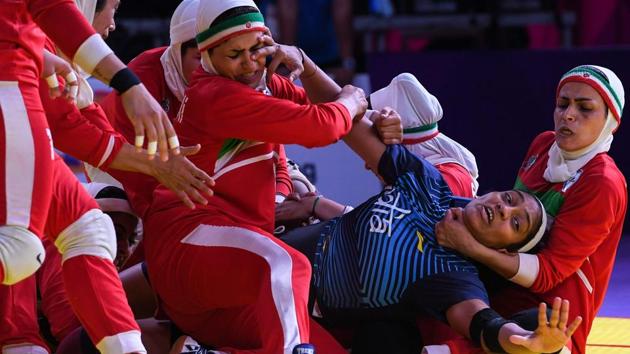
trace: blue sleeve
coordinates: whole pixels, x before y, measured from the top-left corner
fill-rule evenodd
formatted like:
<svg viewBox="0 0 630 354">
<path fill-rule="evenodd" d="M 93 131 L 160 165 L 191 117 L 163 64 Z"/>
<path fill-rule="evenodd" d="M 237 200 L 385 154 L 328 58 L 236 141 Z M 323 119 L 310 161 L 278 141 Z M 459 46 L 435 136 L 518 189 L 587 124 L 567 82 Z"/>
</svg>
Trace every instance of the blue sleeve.
<svg viewBox="0 0 630 354">
<path fill-rule="evenodd" d="M 394 184 L 398 177 L 409 172 L 414 172 L 417 177 L 422 180 L 427 179 L 440 180 L 442 184 L 446 184 L 438 170 L 432 165 L 424 159 L 420 158 L 407 150 L 403 145 L 388 145 L 385 151 L 379 160 L 378 171 L 379 175 L 382 176 L 386 183 L 390 185 Z"/>
<path fill-rule="evenodd" d="M 446 311 L 455 304 L 468 300 L 477 299 L 489 304 L 487 292 L 477 273 L 469 272 L 445 272 L 426 277 L 417 282 L 411 290 L 413 293 L 413 301 L 416 308 L 425 313 L 446 323 Z"/>
</svg>

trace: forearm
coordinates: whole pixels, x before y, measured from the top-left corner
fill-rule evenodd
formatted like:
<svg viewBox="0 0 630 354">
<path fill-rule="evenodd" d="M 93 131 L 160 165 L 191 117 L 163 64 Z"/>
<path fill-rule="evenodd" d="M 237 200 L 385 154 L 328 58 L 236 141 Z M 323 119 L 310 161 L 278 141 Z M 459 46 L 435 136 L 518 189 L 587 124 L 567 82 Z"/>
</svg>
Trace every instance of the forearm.
<svg viewBox="0 0 630 354">
<path fill-rule="evenodd" d="M 347 206 L 338 203 L 333 200 L 320 196 L 316 204 L 314 204 L 312 210 L 315 217 L 321 220 L 325 221 L 343 215 L 347 208 Z M 313 202 L 315 203 L 315 198 Z"/>
<path fill-rule="evenodd" d="M 385 151 L 386 147 L 372 128 L 372 123 L 364 117 L 354 124 L 351 130 L 347 135 L 343 137 L 343 141 L 356 153 L 361 157 L 372 171 L 378 171 L 378 165 L 382 155 Z"/>
<path fill-rule="evenodd" d="M 313 103 L 319 103 L 335 101 L 341 91 L 340 86 L 325 73 L 302 51 L 304 58 L 304 70 L 300 77 L 301 81 L 310 101 Z"/>
<path fill-rule="evenodd" d="M 96 78 L 104 83 L 109 85 L 114 75 L 119 71 L 125 68 L 126 66 L 116 55 L 112 53 L 107 56 L 102 60 L 98 63 L 91 74 Z"/>
<path fill-rule="evenodd" d="M 128 143 L 125 143 L 118 153 L 114 158 L 108 168 L 117 170 L 142 173 L 148 175 L 153 176 L 152 161 L 147 160 L 144 154 L 137 153 L 135 147 Z"/>
<path fill-rule="evenodd" d="M 466 250 L 461 250 L 465 255 L 483 264 L 506 279 L 509 279 L 513 277 L 517 274 L 519 267 L 519 259 L 518 254 L 508 253 L 502 253 L 496 250 L 487 247 L 477 243 L 476 245 Z"/>
</svg>

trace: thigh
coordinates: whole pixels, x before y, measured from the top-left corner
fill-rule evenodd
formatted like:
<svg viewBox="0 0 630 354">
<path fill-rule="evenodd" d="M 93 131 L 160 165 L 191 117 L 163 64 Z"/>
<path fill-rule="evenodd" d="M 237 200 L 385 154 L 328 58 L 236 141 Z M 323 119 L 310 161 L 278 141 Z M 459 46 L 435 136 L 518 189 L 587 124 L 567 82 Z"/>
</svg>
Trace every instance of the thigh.
<svg viewBox="0 0 630 354">
<path fill-rule="evenodd" d="M 0 194 L 0 224 L 4 225 L 23 226 L 41 237 L 51 197 L 52 179 L 52 162 L 53 158 L 52 141 L 36 86 L 0 81 L 0 165 Z"/>
<path fill-rule="evenodd" d="M 69 168 L 57 154 L 53 164 L 53 172 L 52 176 L 53 184 L 52 194 L 46 227 L 46 235 L 54 241 L 61 232 L 87 212 L 93 209 L 99 209 L 98 205 L 81 184 Z"/>
</svg>

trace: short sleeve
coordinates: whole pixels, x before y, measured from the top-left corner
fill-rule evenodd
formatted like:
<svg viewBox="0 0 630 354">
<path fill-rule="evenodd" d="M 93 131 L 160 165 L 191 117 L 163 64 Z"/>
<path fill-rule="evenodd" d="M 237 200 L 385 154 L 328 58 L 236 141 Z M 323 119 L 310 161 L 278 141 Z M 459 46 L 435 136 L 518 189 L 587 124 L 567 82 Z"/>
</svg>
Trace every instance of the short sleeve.
<svg viewBox="0 0 630 354">
<path fill-rule="evenodd" d="M 426 277 L 417 282 L 410 291 L 413 291 L 413 303 L 417 309 L 446 323 L 446 313 L 449 308 L 463 301 L 475 299 L 480 300 L 489 305 L 487 292 L 477 273 L 469 272 L 445 272 Z"/>
<path fill-rule="evenodd" d="M 445 183 L 439 171 L 432 165 L 424 159 L 418 157 L 409 151 L 402 145 L 388 145 L 379 162 L 378 169 L 379 176 L 382 176 L 387 184 L 394 184 L 399 177 L 409 172 L 413 172 L 420 181 L 426 181 L 431 180 L 445 185 Z"/>
</svg>

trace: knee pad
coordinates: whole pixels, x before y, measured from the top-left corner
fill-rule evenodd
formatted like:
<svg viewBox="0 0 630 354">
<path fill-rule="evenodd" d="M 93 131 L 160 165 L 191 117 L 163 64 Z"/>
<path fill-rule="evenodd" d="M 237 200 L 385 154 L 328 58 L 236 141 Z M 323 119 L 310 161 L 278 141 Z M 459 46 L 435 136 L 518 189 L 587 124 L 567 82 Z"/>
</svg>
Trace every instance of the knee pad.
<svg viewBox="0 0 630 354">
<path fill-rule="evenodd" d="M 37 271 L 45 259 L 45 251 L 41 241 L 37 236 L 24 227 L 12 226 L 0 226 L 0 261 L 4 270 L 4 279 L 2 279 L 2 284 L 7 285 L 12 285 L 28 277 Z"/>
<path fill-rule="evenodd" d="M 28 343 L 23 344 L 9 345 L 1 348 L 2 354 L 26 354 L 24 353 L 33 354 L 48 354 L 48 350 L 40 346 Z"/>
<path fill-rule="evenodd" d="M 110 218 L 99 209 L 92 209 L 84 214 L 60 233 L 54 243 L 62 255 L 62 263 L 70 258 L 83 255 L 88 255 L 95 256 L 113 261 L 116 256 L 116 236 L 114 227 Z"/>
</svg>

